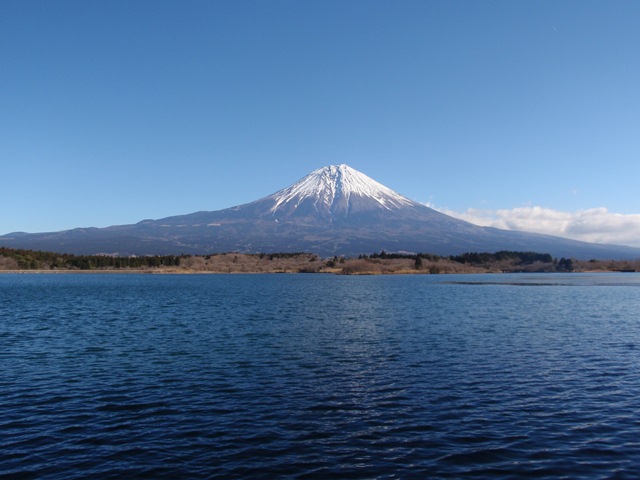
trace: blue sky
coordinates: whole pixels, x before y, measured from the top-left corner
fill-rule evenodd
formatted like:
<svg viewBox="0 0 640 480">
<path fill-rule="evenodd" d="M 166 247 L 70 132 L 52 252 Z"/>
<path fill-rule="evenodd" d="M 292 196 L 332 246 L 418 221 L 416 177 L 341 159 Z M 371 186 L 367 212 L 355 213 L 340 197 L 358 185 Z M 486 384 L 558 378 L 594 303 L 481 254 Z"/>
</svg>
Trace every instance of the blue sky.
<svg viewBox="0 0 640 480">
<path fill-rule="evenodd" d="M 640 20 L 640 1 L 279 1 L 58 1 L 3 0 L 0 4 L 0 233 L 50 231 L 78 227 L 133 223 L 143 219 L 225 208 L 258 199 L 290 184 L 322 165 L 345 163 L 410 198 L 478 223 L 640 246 Z"/>
</svg>

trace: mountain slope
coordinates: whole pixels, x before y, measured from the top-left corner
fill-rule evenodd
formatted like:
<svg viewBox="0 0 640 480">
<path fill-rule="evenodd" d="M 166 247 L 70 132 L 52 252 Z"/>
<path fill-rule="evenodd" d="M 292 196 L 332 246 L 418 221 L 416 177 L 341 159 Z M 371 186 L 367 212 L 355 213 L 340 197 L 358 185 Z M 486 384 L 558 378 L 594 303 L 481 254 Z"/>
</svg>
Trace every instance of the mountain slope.
<svg viewBox="0 0 640 480">
<path fill-rule="evenodd" d="M 476 251 L 520 250 L 544 252 L 559 257 L 617 259 L 640 258 L 640 250 L 629 247 L 585 243 L 551 236 L 481 227 L 446 215 L 406 198 L 345 164 L 316 170 L 292 185 L 257 201 L 218 211 L 206 211 L 154 220 L 145 220 L 133 225 L 68 230 L 60 232 L 32 234 L 12 234 L 0 237 L 0 246 L 5 246 L 83 254 L 107 253 L 124 255 L 167 254 L 200 254 L 234 251 L 250 253 L 263 252 L 311 252 L 323 255 L 355 255 L 385 251 L 424 252 L 445 255 Z"/>
</svg>

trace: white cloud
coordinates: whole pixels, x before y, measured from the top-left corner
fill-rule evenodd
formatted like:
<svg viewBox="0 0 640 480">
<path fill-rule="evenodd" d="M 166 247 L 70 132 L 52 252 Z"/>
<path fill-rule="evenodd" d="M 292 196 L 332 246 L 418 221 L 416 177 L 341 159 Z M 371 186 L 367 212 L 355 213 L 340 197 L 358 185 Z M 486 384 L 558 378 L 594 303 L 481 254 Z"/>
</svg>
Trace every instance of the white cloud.
<svg viewBox="0 0 640 480">
<path fill-rule="evenodd" d="M 529 206 L 496 210 L 468 209 L 463 213 L 427 205 L 448 215 L 465 220 L 478 225 L 487 226 L 510 230 L 518 230 L 559 236 L 588 242 L 618 244 L 640 247 L 640 214 L 621 214 L 609 212 L 607 208 L 598 208 L 569 212 L 565 212 L 537 206 Z"/>
</svg>

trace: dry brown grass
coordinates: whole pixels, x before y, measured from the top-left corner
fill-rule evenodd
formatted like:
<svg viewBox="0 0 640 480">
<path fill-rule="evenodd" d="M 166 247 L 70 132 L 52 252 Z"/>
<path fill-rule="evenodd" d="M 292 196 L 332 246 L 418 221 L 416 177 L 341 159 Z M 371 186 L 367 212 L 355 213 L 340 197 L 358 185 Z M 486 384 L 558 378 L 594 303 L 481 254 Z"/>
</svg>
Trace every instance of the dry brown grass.
<svg viewBox="0 0 640 480">
<path fill-rule="evenodd" d="M 19 268 L 18 263 L 15 259 L 9 257 L 5 257 L 0 255 L 0 270 L 15 270 Z"/>
<path fill-rule="evenodd" d="M 619 261 L 591 260 L 589 261 L 574 261 L 574 268 L 579 271 L 589 271 L 593 272 L 602 271 L 640 271 L 640 260 L 630 261 Z"/>
<path fill-rule="evenodd" d="M 185 273 L 325 273 L 351 275 L 424 274 L 486 273 L 516 271 L 555 271 L 555 265 L 538 263 L 518 266 L 506 261 L 477 266 L 455 262 L 447 258 L 422 259 L 422 264 L 416 269 L 415 260 L 410 258 L 391 259 L 371 258 L 352 259 L 346 258 L 321 258 L 312 254 L 253 254 L 226 253 L 203 256 L 181 257 L 180 266 L 151 268 L 101 269 L 86 270 L 90 272 L 110 272 Z M 640 271 L 640 260 L 632 261 L 573 261 L 574 271 Z M 0 271 L 14 271 L 19 270 L 17 262 L 12 258 L 0 256 Z M 63 272 L 68 270 L 63 269 L 55 271 Z"/>
<path fill-rule="evenodd" d="M 308 254 L 300 254 L 293 256 L 259 255 L 255 254 L 226 253 L 207 256 L 196 256 L 182 259 L 179 268 L 193 272 L 224 273 L 295 273 L 320 270 L 324 264 L 316 255 Z"/>
</svg>

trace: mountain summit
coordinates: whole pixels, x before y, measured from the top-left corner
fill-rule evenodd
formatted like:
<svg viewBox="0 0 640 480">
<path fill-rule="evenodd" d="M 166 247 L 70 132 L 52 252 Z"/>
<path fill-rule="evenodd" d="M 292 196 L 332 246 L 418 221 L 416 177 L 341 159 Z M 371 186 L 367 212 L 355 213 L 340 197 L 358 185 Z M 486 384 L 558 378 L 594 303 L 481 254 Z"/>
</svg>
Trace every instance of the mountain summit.
<svg viewBox="0 0 640 480">
<path fill-rule="evenodd" d="M 622 246 L 594 244 L 545 235 L 481 227 L 443 214 L 405 197 L 346 165 L 333 165 L 318 169 L 291 185 L 273 194 L 253 202 L 217 211 L 206 211 L 154 220 L 144 220 L 136 224 L 97 228 L 80 228 L 66 231 L 34 234 L 18 233 L 0 236 L 0 246 L 81 254 L 145 255 L 168 254 L 204 254 L 235 251 L 246 253 L 308 252 L 325 256 L 369 254 L 383 250 L 390 252 L 418 252 L 448 255 L 469 252 L 493 252 L 501 250 L 534 251 L 562 257 L 613 259 L 640 258 L 640 249 Z"/>
<path fill-rule="evenodd" d="M 417 204 L 379 183 L 362 173 L 346 165 L 342 165 L 324 167 L 316 170 L 292 185 L 269 196 L 264 200 L 273 200 L 274 204 L 270 211 L 277 216 L 288 216 L 300 212 L 304 214 L 314 213 L 321 217 L 330 221 L 344 219 L 352 213 L 382 209 L 390 211 Z"/>
</svg>

